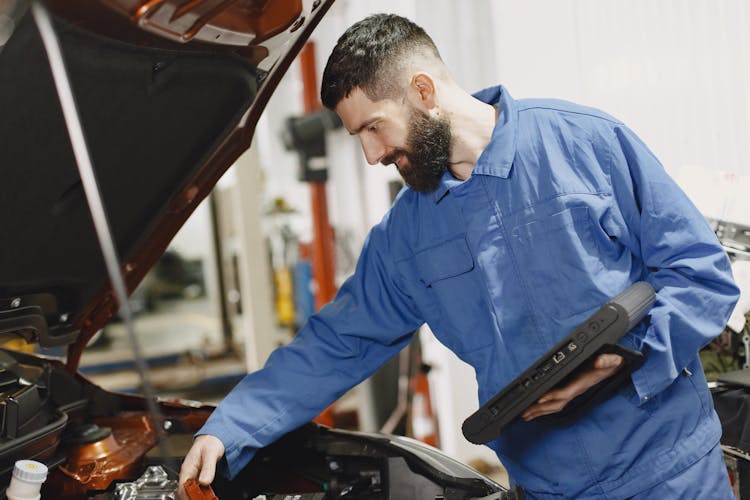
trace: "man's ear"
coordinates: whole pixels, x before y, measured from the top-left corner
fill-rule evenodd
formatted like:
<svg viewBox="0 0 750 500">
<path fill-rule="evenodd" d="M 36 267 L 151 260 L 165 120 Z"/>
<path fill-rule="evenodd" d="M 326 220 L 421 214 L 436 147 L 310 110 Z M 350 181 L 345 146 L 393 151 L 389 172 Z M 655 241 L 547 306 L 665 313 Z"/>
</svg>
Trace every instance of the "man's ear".
<svg viewBox="0 0 750 500">
<path fill-rule="evenodd" d="M 412 76 L 409 87 L 409 95 L 413 105 L 418 108 L 428 112 L 434 110 L 438 105 L 437 90 L 434 79 L 427 72 L 417 72 Z"/>
</svg>

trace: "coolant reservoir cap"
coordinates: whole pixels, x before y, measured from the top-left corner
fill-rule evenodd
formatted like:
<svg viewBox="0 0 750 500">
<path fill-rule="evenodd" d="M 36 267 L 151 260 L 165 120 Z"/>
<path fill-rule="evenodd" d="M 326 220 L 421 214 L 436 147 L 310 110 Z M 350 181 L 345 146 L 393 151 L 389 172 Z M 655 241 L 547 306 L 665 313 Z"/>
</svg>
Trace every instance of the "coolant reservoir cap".
<svg viewBox="0 0 750 500">
<path fill-rule="evenodd" d="M 31 460 L 17 460 L 14 465 L 13 476 L 22 480 L 34 483 L 42 483 L 46 480 L 48 472 L 47 466 L 37 461 Z"/>
</svg>

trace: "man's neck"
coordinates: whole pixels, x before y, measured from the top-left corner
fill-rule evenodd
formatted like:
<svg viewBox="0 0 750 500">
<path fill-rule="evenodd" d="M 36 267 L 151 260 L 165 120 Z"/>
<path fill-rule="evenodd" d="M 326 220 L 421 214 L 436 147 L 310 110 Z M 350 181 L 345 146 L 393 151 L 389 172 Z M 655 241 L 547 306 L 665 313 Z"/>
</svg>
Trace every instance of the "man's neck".
<svg viewBox="0 0 750 500">
<path fill-rule="evenodd" d="M 456 178 L 464 180 L 468 178 L 481 154 L 490 142 L 497 117 L 497 110 L 492 106 L 478 100 L 469 94 L 462 91 L 456 93 L 451 101 L 451 105 L 448 110 L 453 137 L 450 164 L 450 171 Z"/>
</svg>

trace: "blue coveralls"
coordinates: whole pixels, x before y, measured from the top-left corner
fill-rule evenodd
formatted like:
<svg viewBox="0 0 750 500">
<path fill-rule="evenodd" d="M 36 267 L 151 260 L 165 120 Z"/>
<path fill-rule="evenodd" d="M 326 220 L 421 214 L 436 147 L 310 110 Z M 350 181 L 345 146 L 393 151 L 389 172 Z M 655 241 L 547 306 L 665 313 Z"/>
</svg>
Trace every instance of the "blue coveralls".
<svg viewBox="0 0 750 500">
<path fill-rule="evenodd" d="M 595 310 L 637 280 L 650 281 L 658 294 L 647 325 L 643 322 L 623 339 L 624 344 L 645 353 L 647 362 L 631 376 L 632 383 L 570 425 L 559 426 L 537 421 L 513 423 L 501 437 L 490 444 L 514 479 L 534 498 L 625 498 L 640 494 L 686 471 L 718 445 L 721 430 L 696 352 L 721 331 L 738 297 L 727 258 L 708 224 L 638 137 L 621 122 L 597 110 L 557 100 L 515 100 L 500 86 L 480 91 L 475 97 L 500 109 L 491 141 L 479 158 L 469 179 L 461 182 L 446 172 L 437 191 L 424 195 L 405 188 L 384 218 L 369 234 L 353 276 L 344 283 L 334 300 L 310 318 L 291 344 L 273 352 L 263 370 L 247 375 L 219 406 L 198 434 L 213 434 L 225 444 L 229 477 L 239 472 L 257 450 L 310 419 L 405 346 L 414 330 L 427 321 L 437 338 L 476 370 L 480 404 L 485 402 Z"/>
</svg>

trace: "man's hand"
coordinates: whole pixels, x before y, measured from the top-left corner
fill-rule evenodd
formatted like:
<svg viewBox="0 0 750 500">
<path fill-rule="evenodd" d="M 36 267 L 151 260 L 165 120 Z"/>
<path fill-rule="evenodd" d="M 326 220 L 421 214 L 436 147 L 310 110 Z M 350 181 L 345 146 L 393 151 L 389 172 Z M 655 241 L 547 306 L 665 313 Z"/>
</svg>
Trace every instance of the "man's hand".
<svg viewBox="0 0 750 500">
<path fill-rule="evenodd" d="M 602 354 L 597 357 L 592 368 L 581 373 L 568 384 L 564 386 L 550 391 L 544 395 L 535 403 L 526 409 L 520 417 L 525 421 L 529 421 L 540 416 L 559 412 L 573 399 L 603 380 L 613 375 L 622 368 L 624 361 L 621 355 L 613 354 Z"/>
<path fill-rule="evenodd" d="M 222 442 L 217 437 L 207 434 L 196 437 L 191 448 L 185 457 L 180 471 L 179 484 L 182 485 L 189 479 L 196 479 L 199 483 L 207 485 L 211 483 L 214 479 L 217 462 L 221 459 L 225 452 L 225 448 Z"/>
</svg>

